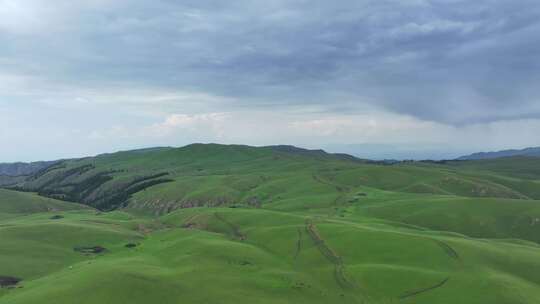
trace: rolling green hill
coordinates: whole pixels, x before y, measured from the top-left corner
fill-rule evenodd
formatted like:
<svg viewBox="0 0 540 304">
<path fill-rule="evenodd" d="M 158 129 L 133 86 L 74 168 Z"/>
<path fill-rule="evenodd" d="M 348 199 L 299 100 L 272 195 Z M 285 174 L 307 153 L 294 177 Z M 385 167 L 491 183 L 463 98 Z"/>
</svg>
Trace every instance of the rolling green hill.
<svg viewBox="0 0 540 304">
<path fill-rule="evenodd" d="M 0 303 L 375 303 L 478 303 L 515 304 L 540 302 L 540 200 L 536 170 L 540 165 L 540 159 L 516 158 L 499 160 L 432 163 L 418 162 L 389 165 L 373 163 L 348 156 L 286 146 L 261 147 L 210 145 L 196 144 L 181 148 L 163 148 L 121 152 L 58 163 L 37 173 L 7 190 L 0 190 Z"/>
<path fill-rule="evenodd" d="M 0 215 L 26 215 L 36 213 L 45 212 L 66 211 L 73 210 L 90 209 L 86 206 L 74 203 L 61 201 L 44 197 L 42 197 L 32 193 L 17 192 L 3 189 L 0 189 Z"/>
<path fill-rule="evenodd" d="M 445 194 L 472 197 L 496 197 L 520 199 L 540 198 L 535 177 L 533 173 L 540 159 L 516 159 L 509 163 L 505 161 L 494 167 L 491 162 L 473 162 L 469 165 L 460 162 L 443 165 L 424 165 L 420 163 L 407 163 L 390 166 L 373 164 L 347 156 L 330 154 L 317 150 L 306 150 L 286 146 L 262 147 L 210 145 L 195 144 L 181 148 L 166 148 L 131 151 L 102 155 L 97 157 L 65 161 L 47 168 L 14 187 L 19 190 L 38 192 L 42 195 L 86 204 L 102 210 L 111 210 L 121 207 L 130 206 L 163 213 L 179 208 L 205 205 L 220 206 L 235 204 L 282 205 L 293 208 L 295 203 L 287 204 L 287 200 L 296 200 L 302 196 L 311 197 L 310 207 L 316 206 L 318 201 L 339 197 L 361 185 L 397 192 Z M 510 170 L 517 165 L 524 169 Z M 519 177 L 523 174 L 527 174 L 527 179 Z"/>
</svg>

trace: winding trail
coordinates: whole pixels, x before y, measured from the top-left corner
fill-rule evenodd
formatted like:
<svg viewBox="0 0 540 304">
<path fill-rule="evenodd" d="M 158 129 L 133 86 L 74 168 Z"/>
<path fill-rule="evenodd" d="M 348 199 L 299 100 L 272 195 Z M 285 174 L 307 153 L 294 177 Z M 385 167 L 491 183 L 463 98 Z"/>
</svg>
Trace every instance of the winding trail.
<svg viewBox="0 0 540 304">
<path fill-rule="evenodd" d="M 334 276 L 336 281 L 339 286 L 343 289 L 353 288 L 354 284 L 346 277 L 345 272 L 345 268 L 341 258 L 333 249 L 328 246 L 318 232 L 315 225 L 312 220 L 308 219 L 306 221 L 306 231 L 320 252 L 328 261 L 334 265 Z"/>
<path fill-rule="evenodd" d="M 449 256 L 454 259 L 459 260 L 460 260 L 459 254 L 458 254 L 456 250 L 454 250 L 451 246 L 444 242 L 438 240 L 434 240 L 447 254 Z"/>
<path fill-rule="evenodd" d="M 399 297 L 400 300 L 415 296 L 419 294 L 427 292 L 441 287 L 447 283 L 450 279 L 449 276 L 442 281 L 435 285 L 429 287 L 416 290 L 409 291 L 404 293 L 404 294 Z"/>
</svg>

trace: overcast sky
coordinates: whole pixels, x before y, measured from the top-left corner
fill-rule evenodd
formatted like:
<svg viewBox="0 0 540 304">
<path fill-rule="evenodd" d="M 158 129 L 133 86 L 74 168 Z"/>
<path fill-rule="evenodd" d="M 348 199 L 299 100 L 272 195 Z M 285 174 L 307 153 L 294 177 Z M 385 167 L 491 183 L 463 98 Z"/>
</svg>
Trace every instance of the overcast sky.
<svg viewBox="0 0 540 304">
<path fill-rule="evenodd" d="M 0 161 L 51 159 L 80 156 L 131 148 L 172 145 L 179 146 L 195 142 L 237 143 L 255 145 L 286 144 L 348 152 L 370 158 L 447 158 L 470 152 L 540 145 L 540 2 L 536 0 L 340 0 L 288 1 L 128 0 L 0 0 Z"/>
</svg>

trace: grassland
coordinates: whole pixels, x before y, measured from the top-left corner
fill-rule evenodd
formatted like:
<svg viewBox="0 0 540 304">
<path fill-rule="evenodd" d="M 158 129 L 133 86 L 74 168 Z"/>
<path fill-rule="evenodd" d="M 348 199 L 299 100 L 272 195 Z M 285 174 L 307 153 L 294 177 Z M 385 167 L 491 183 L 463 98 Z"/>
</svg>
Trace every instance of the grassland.
<svg viewBox="0 0 540 304">
<path fill-rule="evenodd" d="M 0 190 L 0 276 L 21 279 L 17 285 L 0 287 L 0 303 L 346 303 L 493 303 L 508 304 L 540 302 L 540 201 L 536 201 L 538 177 L 530 167 L 540 164 L 540 160 L 520 158 L 486 162 L 412 163 L 387 166 L 320 152 L 281 147 L 257 148 L 242 146 L 193 145 L 179 149 L 168 148 L 110 154 L 97 157 L 63 162 L 28 178 L 12 190 Z M 515 162 L 516 173 L 507 162 Z"/>
</svg>

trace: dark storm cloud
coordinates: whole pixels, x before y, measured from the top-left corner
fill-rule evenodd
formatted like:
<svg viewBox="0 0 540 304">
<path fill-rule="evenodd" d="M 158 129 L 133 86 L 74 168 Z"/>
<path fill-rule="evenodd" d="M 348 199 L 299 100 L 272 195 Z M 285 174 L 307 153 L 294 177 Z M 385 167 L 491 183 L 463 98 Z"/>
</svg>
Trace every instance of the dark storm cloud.
<svg viewBox="0 0 540 304">
<path fill-rule="evenodd" d="M 80 86 L 107 86 L 115 84 L 196 90 L 231 97 L 229 107 L 256 107 L 272 105 L 311 105 L 339 112 L 353 112 L 366 105 L 423 119 L 452 124 L 465 124 L 498 120 L 540 117 L 540 2 L 531 0 L 509 1 L 484 0 L 474 1 L 441 0 L 435 1 L 194 1 L 100 1 L 61 1 L 54 7 L 47 6 L 44 1 L 27 1 L 27 5 L 19 4 L 15 13 L 25 17 L 18 22 L 0 21 L 0 68 L 4 71 Z M 0 1 L 0 7 L 8 8 L 10 1 Z"/>
</svg>

